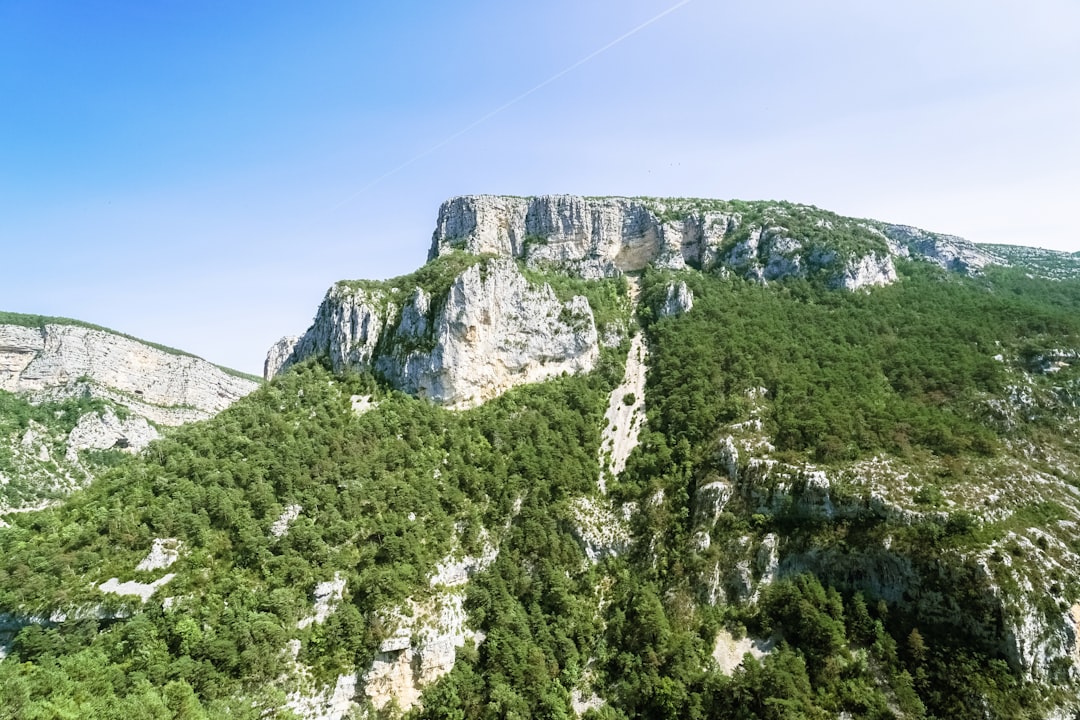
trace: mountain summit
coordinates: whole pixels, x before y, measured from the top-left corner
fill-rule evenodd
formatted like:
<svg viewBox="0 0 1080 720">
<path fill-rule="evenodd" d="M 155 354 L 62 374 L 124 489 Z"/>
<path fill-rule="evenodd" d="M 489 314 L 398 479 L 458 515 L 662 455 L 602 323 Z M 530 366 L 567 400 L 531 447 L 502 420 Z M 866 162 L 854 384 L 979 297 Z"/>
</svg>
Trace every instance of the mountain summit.
<svg viewBox="0 0 1080 720">
<path fill-rule="evenodd" d="M 343 281 L 331 288 L 304 336 L 283 338 L 269 350 L 265 364 L 266 380 L 308 357 L 327 357 L 335 370 L 373 370 L 406 392 L 457 408 L 470 407 L 519 384 L 592 369 L 602 343 L 613 344 L 628 331 L 629 305 L 618 321 L 599 328 L 587 292 L 559 299 L 551 284 L 529 282 L 530 275 L 550 273 L 586 281 L 610 280 L 640 273 L 645 268 L 729 273 L 763 283 L 792 278 L 819 278 L 829 286 L 852 291 L 896 282 L 895 260 L 917 258 L 956 272 L 976 273 L 988 264 L 1008 265 L 1008 261 L 959 238 L 886 223 L 841 217 L 812 207 L 782 203 L 681 199 L 461 196 L 442 204 L 428 257 L 429 265 L 419 273 L 383 282 Z"/>
<path fill-rule="evenodd" d="M 428 260 L 458 248 L 474 254 L 492 254 L 523 259 L 530 267 L 553 267 L 591 279 L 638 271 L 648 266 L 679 271 L 688 267 L 708 271 L 721 267 L 763 281 L 822 273 L 832 285 L 850 290 L 870 285 L 885 285 L 896 279 L 893 257 L 920 256 L 954 270 L 974 271 L 996 259 L 962 239 L 884 223 L 846 218 L 808 206 L 782 203 L 681 199 L 555 196 L 524 198 L 497 196 L 461 196 L 442 204 Z"/>
</svg>

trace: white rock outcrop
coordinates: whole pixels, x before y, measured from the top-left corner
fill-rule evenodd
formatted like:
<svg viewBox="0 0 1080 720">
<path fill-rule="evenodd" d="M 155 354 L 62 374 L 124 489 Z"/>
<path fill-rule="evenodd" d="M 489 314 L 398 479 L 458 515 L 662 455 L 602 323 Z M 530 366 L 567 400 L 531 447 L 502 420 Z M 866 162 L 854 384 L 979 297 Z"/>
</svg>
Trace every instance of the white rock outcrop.
<svg viewBox="0 0 1080 720">
<path fill-rule="evenodd" d="M 467 627 L 467 613 L 464 606 L 467 582 L 472 574 L 486 568 L 496 559 L 499 550 L 489 543 L 478 557 L 468 556 L 461 559 L 446 557 L 438 564 L 436 572 L 430 579 L 433 594 L 421 601 L 407 600 L 404 607 L 381 613 L 380 624 L 392 629 L 388 637 L 381 643 L 369 669 L 363 676 L 364 692 L 376 710 L 384 710 L 393 703 L 399 710 L 407 711 L 420 703 L 423 690 L 452 670 L 459 650 L 468 642 L 478 645 L 484 640 L 483 635 Z"/>
<path fill-rule="evenodd" d="M 94 395 L 99 387 L 105 390 L 104 397 L 130 406 L 132 411 L 164 424 L 172 424 L 167 413 L 156 419 L 138 410 L 145 405 L 168 409 L 175 408 L 186 410 L 200 419 L 209 417 L 255 389 L 258 383 L 227 373 L 201 358 L 168 352 L 111 332 L 78 325 L 48 324 L 32 328 L 15 325 L 0 325 L 0 389 L 24 394 L 49 396 L 59 389 L 78 384 Z"/>
<path fill-rule="evenodd" d="M 720 630 L 716 638 L 712 655 L 722 673 L 730 676 L 738 667 L 742 665 L 746 654 L 759 661 L 773 650 L 776 643 L 775 637 L 764 640 L 745 637 L 737 639 L 727 630 Z"/>
<path fill-rule="evenodd" d="M 839 287 L 851 291 L 864 287 L 881 286 L 887 285 L 896 281 L 898 276 L 891 257 L 886 255 L 877 255 L 871 254 L 849 260 L 838 277 L 834 278 L 834 283 Z"/>
<path fill-rule="evenodd" d="M 630 527 L 626 517 L 620 517 L 607 501 L 591 497 L 578 497 L 571 502 L 570 509 L 574 522 L 570 530 L 581 544 L 589 561 L 595 563 L 606 557 L 616 557 L 624 553 L 630 547 L 632 539 Z"/>
<path fill-rule="evenodd" d="M 467 555 L 461 558 L 447 557 L 441 560 L 436 566 L 436 570 L 428 582 L 432 588 L 444 587 L 448 588 L 461 586 L 467 583 L 474 574 L 486 568 L 497 558 L 498 550 L 493 544 L 485 544 L 480 555 L 476 556 Z"/>
<path fill-rule="evenodd" d="M 280 538 L 286 536 L 291 525 L 299 516 L 303 509 L 302 505 L 296 504 L 291 504 L 286 507 L 270 527 L 270 535 L 274 538 Z"/>
<path fill-rule="evenodd" d="M 358 417 L 378 407 L 378 402 L 372 400 L 372 395 L 352 395 L 350 398 L 350 404 L 353 411 Z"/>
<path fill-rule="evenodd" d="M 639 333 L 632 339 L 626 362 L 623 381 L 609 394 L 608 407 L 605 413 L 605 424 L 599 449 L 601 469 L 597 485 L 602 494 L 606 492 L 606 483 L 608 478 L 614 479 L 624 470 L 630 453 L 638 443 L 640 432 L 645 422 L 645 402 L 646 360 L 648 353 L 643 334 Z"/>
<path fill-rule="evenodd" d="M 309 357 L 326 357 L 335 371 L 340 372 L 346 369 L 365 369 L 371 366 L 375 348 L 388 320 L 396 319 L 398 307 L 386 299 L 386 292 L 351 287 L 346 283 L 339 283 L 331 287 L 319 308 L 312 325 L 303 336 L 282 338 L 270 348 L 264 367 L 267 381 L 293 364 Z"/>
<path fill-rule="evenodd" d="M 160 569 L 167 569 L 179 559 L 182 542 L 175 538 L 156 538 L 149 553 L 136 567 L 136 571 L 150 571 Z"/>
<path fill-rule="evenodd" d="M 264 364 L 263 376 L 267 379 L 271 378 L 280 373 L 283 367 L 287 362 L 294 351 L 301 338 L 300 336 L 287 336 L 278 340 L 269 350 L 265 359 Z"/>
<path fill-rule="evenodd" d="M 702 212 L 675 220 L 664 220 L 642 201 L 631 198 L 587 198 L 563 195 L 551 195 L 529 198 L 494 196 L 463 196 L 454 198 L 442 204 L 428 259 L 460 247 L 474 254 L 487 253 L 524 259 L 531 265 L 560 267 L 590 278 L 617 276 L 621 272 L 640 270 L 650 263 L 672 269 L 682 269 L 690 265 L 709 265 L 715 262 L 717 250 L 727 234 L 738 222 L 733 214 L 718 212 Z"/>
<path fill-rule="evenodd" d="M 13 391 L 22 373 L 44 347 L 41 329 L 11 325 L 0 325 L 0 389 Z"/>
<path fill-rule="evenodd" d="M 693 306 L 693 294 L 684 281 L 681 281 L 677 284 L 673 283 L 668 286 L 664 304 L 660 308 L 659 314 L 662 316 L 671 316 L 680 315 L 690 311 Z"/>
<path fill-rule="evenodd" d="M 435 309 L 428 294 L 418 287 L 398 306 L 389 292 L 339 284 L 330 290 L 308 332 L 296 343 L 290 356 L 278 366 L 279 371 L 309 356 L 326 356 L 335 370 L 375 370 L 404 391 L 456 409 L 475 406 L 519 384 L 537 382 L 566 373 L 574 374 L 591 370 L 600 354 L 595 320 L 587 300 L 580 295 L 562 303 L 548 285 L 534 286 L 522 275 L 513 259 L 498 258 L 470 266 L 453 281 L 444 303 Z M 275 345 L 271 355 L 278 357 L 279 345 Z"/>
<path fill-rule="evenodd" d="M 710 529 L 715 525 L 728 502 L 734 496 L 734 490 L 732 484 L 719 480 L 704 484 L 698 487 L 694 495 L 693 514 L 694 526 Z"/>
<path fill-rule="evenodd" d="M 77 462 L 79 451 L 87 449 L 105 450 L 110 449 L 118 449 L 134 454 L 146 447 L 150 442 L 161 437 L 158 432 L 144 417 L 132 416 L 121 420 L 111 408 L 107 408 L 101 413 L 91 412 L 83 415 L 68 435 L 65 459 L 69 462 Z"/>
<path fill-rule="evenodd" d="M 296 691 L 289 694 L 284 708 L 305 720 L 342 720 L 357 707 L 354 701 L 358 679 L 356 674 L 341 674 L 337 679 L 333 687 L 326 686 L 312 693 Z M 295 646 L 298 653 L 300 646 Z"/>
<path fill-rule="evenodd" d="M 337 608 L 343 598 L 346 585 L 346 580 L 339 572 L 335 572 L 334 577 L 328 581 L 318 583 L 314 591 L 314 613 L 298 621 L 297 625 L 298 629 L 304 629 L 313 624 L 322 624 Z"/>
<path fill-rule="evenodd" d="M 97 588 L 102 592 L 126 596 L 138 596 L 143 603 L 147 602 L 157 589 L 165 585 L 175 577 L 175 573 L 170 573 L 151 583 L 143 583 L 134 581 L 120 582 L 118 578 L 114 577 L 100 584 Z"/>
<path fill-rule="evenodd" d="M 895 254 L 920 256 L 950 271 L 972 273 L 980 271 L 989 264 L 1004 265 L 1008 263 L 1001 258 L 959 237 L 929 232 L 911 226 L 890 224 L 882 227 L 884 234 L 894 243 L 893 247 Z"/>
</svg>

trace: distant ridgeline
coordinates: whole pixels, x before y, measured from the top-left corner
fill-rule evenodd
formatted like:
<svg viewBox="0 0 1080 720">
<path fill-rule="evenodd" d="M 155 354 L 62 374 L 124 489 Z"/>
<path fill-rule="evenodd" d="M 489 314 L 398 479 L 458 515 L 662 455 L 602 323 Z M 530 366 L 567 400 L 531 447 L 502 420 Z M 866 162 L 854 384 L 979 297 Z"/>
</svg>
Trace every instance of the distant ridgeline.
<svg viewBox="0 0 1080 720">
<path fill-rule="evenodd" d="M 0 512 L 31 507 L 64 495 L 88 482 L 96 470 L 140 449 L 159 436 L 158 428 L 208 418 L 258 386 L 257 380 L 174 349 L 152 344 L 104 328 L 68 319 L 0 312 Z"/>
<path fill-rule="evenodd" d="M 330 288 L 306 333 L 277 342 L 266 358 L 267 382 L 206 421 L 179 427 L 54 508 L 6 516 L 0 539 L 1 717 L 460 718 L 1065 718 L 1080 711 L 1080 257 L 1043 250 L 989 245 L 788 203 L 634 198 L 468 196 L 451 199 L 440 210 L 427 265 L 387 281 L 343 281 Z M 80 412 L 25 385 L 19 452 L 31 454 L 49 413 L 62 434 Z M 81 371 L 75 380 L 154 404 L 144 373 L 137 386 Z M 13 372 L 24 384 L 46 375 L 38 359 Z M 0 369 L 26 358 L 0 338 Z"/>
</svg>

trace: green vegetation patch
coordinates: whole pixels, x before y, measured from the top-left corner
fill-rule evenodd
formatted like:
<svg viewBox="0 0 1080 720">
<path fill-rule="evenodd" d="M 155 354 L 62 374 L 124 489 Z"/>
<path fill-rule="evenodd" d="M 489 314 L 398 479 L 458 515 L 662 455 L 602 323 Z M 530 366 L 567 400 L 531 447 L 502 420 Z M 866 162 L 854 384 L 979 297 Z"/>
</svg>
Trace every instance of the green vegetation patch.
<svg viewBox="0 0 1080 720">
<path fill-rule="evenodd" d="M 607 326 L 621 327 L 624 333 L 632 313 L 629 297 L 629 286 L 625 277 L 586 280 L 566 273 L 554 272 L 546 272 L 526 267 L 523 263 L 519 263 L 519 269 L 532 285 L 537 286 L 545 284 L 550 286 L 561 303 L 567 303 L 576 296 L 584 296 L 589 302 L 597 328 L 602 333 Z"/>
<path fill-rule="evenodd" d="M 399 304 L 404 302 L 416 287 L 420 287 L 431 297 L 433 310 L 444 302 L 454 281 L 467 269 L 488 260 L 494 256 L 482 254 L 472 254 L 459 250 L 455 250 L 436 257 L 412 273 L 384 280 L 347 280 L 337 282 L 338 286 L 380 295 L 384 297 L 394 296 Z"/>
<path fill-rule="evenodd" d="M 901 263 L 902 281 L 866 294 L 837 293 L 808 281 L 794 280 L 766 287 L 742 280 L 693 275 L 686 277 L 695 294 L 694 310 L 686 316 L 649 321 L 652 348 L 650 394 L 674 440 L 684 436 L 693 444 L 703 443 L 717 425 L 741 418 L 747 389 L 764 387 L 770 408 L 768 428 L 780 449 L 801 453 L 819 461 L 848 460 L 881 451 L 904 454 L 919 446 L 941 454 L 993 453 L 998 441 L 983 401 L 1002 392 L 1009 379 L 1008 365 L 994 356 L 1016 356 L 1029 344 L 1073 343 L 1080 336 L 1079 283 L 1038 281 L 1002 271 L 974 280 L 948 275 L 922 263 Z M 646 275 L 645 306 L 661 305 L 667 277 L 659 273 Z"/>
<path fill-rule="evenodd" d="M 304 642 L 300 660 L 311 665 L 317 681 L 332 683 L 338 673 L 366 668 L 387 631 L 376 614 L 410 597 L 422 601 L 436 563 L 451 553 L 481 553 L 483 530 L 534 544 L 549 540 L 562 548 L 545 583 L 565 583 L 564 569 L 573 569 L 571 584 L 558 590 L 561 600 L 589 584 L 582 551 L 569 534 L 565 501 L 594 487 L 603 406 L 621 368 L 613 366 L 592 374 L 514 390 L 482 407 L 458 414 L 383 388 L 366 376 L 337 377 L 308 361 L 206 422 L 186 426 L 151 447 L 142 459 L 114 468 L 59 508 L 11 518 L 12 527 L 0 532 L 0 612 L 48 615 L 52 609 L 100 605 L 130 620 L 85 620 L 23 630 L 11 645 L 16 658 L 0 663 L 0 685 L 19 691 L 5 697 L 5 711 L 21 718 L 56 712 L 61 706 L 83 716 L 108 716 L 105 708 L 146 702 L 151 717 L 167 717 L 178 697 L 213 716 L 256 717 L 284 700 L 276 679 L 289 668 L 282 651 L 292 636 Z M 157 536 L 181 539 L 184 555 L 171 569 L 178 576 L 162 591 L 178 598 L 177 611 L 163 612 L 157 600 L 144 612 L 137 602 L 100 594 L 93 586 L 111 577 L 151 582 L 161 573 L 133 572 Z M 347 580 L 345 601 L 325 623 L 300 631 L 296 622 L 310 612 L 314 587 L 337 572 Z M 287 505 L 305 508 L 284 537 L 274 538 L 269 530 Z M 374 394 L 378 407 L 358 417 L 349 403 L 354 394 Z M 596 633 L 575 630 L 572 642 L 593 643 Z M 508 580 L 520 588 L 521 563 Z"/>
</svg>

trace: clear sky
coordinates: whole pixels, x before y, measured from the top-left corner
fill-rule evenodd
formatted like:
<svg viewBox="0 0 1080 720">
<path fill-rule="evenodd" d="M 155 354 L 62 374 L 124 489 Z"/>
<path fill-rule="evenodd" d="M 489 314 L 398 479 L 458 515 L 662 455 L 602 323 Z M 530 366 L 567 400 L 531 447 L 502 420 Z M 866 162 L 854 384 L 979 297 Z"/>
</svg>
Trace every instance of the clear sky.
<svg viewBox="0 0 1080 720">
<path fill-rule="evenodd" d="M 435 1 L 4 0 L 0 13 L 0 310 L 74 317 L 183 349 L 246 371 L 259 373 L 266 348 L 279 337 L 306 329 L 327 287 L 337 279 L 390 277 L 423 264 L 440 201 L 468 193 L 686 196 L 786 200 L 960 235 L 972 240 L 1080 250 L 1080 4 L 1074 0 L 869 2 L 865 0 L 554 0 L 526 3 L 486 0 Z"/>
</svg>

